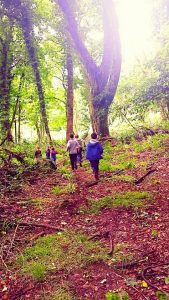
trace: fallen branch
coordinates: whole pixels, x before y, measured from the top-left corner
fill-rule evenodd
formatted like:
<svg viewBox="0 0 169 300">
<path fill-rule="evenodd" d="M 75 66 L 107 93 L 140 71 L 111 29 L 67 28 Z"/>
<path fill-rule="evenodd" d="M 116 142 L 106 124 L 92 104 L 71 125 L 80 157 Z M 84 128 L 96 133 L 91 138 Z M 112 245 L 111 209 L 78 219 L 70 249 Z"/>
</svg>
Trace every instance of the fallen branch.
<svg viewBox="0 0 169 300">
<path fill-rule="evenodd" d="M 11 241 L 10 246 L 7 252 L 6 257 L 7 259 L 10 252 L 11 248 L 12 249 L 14 241 L 15 241 L 16 235 L 19 225 L 18 223 L 15 229 L 13 237 Z"/>
<path fill-rule="evenodd" d="M 48 224 L 38 223 L 40 224 L 36 223 L 32 223 L 22 222 L 17 223 L 20 225 L 18 226 L 28 226 L 41 227 L 55 230 L 56 231 L 63 231 L 63 229 L 61 228 L 56 227 Z"/>
<path fill-rule="evenodd" d="M 88 183 L 84 186 L 87 187 L 91 187 L 98 184 L 98 181 L 94 181 L 89 183 Z"/>
<path fill-rule="evenodd" d="M 140 260 L 133 261 L 126 263 L 128 262 L 125 263 L 123 262 L 119 264 L 115 265 L 113 265 L 113 268 L 118 269 L 125 269 L 130 268 L 139 264 L 140 263 L 145 261 L 147 259 L 142 259 Z"/>
<path fill-rule="evenodd" d="M 151 169 L 153 170 L 150 170 L 144 175 L 133 183 L 137 184 L 140 184 L 147 176 L 156 171 L 156 169 Z"/>
<path fill-rule="evenodd" d="M 16 158 L 19 162 L 24 163 L 25 163 L 24 159 L 21 154 L 19 154 L 15 152 L 13 152 L 7 149 L 3 149 L 9 156 L 8 160 L 9 162 L 12 158 Z"/>
<path fill-rule="evenodd" d="M 110 248 L 108 254 L 108 255 L 112 255 L 114 251 L 114 245 L 112 235 L 109 231 L 109 238 Z"/>
<path fill-rule="evenodd" d="M 30 238 L 29 242 L 32 243 L 33 242 L 40 237 L 44 236 L 45 234 L 45 232 L 43 231 L 39 233 Z"/>
<path fill-rule="evenodd" d="M 167 292 L 153 284 L 146 278 L 146 274 L 148 270 L 151 270 L 157 266 L 149 266 L 144 269 L 143 270 L 141 274 L 141 275 L 143 279 L 148 285 L 149 286 L 156 290 L 160 291 L 164 293 L 165 293 Z M 158 267 L 162 266 L 169 265 L 169 262 L 166 262 L 166 263 L 159 265 L 158 266 Z"/>
</svg>

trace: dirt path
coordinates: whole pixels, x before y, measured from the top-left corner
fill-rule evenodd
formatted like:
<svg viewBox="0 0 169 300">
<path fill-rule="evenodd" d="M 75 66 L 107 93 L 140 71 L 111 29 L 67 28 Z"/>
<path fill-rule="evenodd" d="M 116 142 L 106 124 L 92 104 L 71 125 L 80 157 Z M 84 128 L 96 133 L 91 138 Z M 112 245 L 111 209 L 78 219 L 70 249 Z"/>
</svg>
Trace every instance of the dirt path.
<svg viewBox="0 0 169 300">
<path fill-rule="evenodd" d="M 76 186 L 76 192 L 56 195 L 52 192 L 52 187 L 58 185 L 64 187 L 68 186 L 69 180 L 64 178 L 58 171 L 47 174 L 40 173 L 38 177 L 27 181 L 22 192 L 13 196 L 4 196 L 1 212 L 2 219 L 11 221 L 11 230 L 3 229 L 1 249 L 2 266 L 0 272 L 2 284 L 8 288 L 3 293 L 10 297 L 1 299 L 32 299 L 46 299 L 43 294 L 51 293 L 55 285 L 65 280 L 69 282 L 69 286 L 74 295 L 78 295 L 72 299 L 100 300 L 105 299 L 105 294 L 110 290 L 118 291 L 123 289 L 128 292 L 130 299 L 137 300 L 148 299 L 153 300 L 157 299 L 155 285 L 169 293 L 169 287 L 159 275 L 164 272 L 166 279 L 169 275 L 169 268 L 163 265 L 169 263 L 169 186 L 168 182 L 169 174 L 169 159 L 163 155 L 157 159 L 153 166 L 157 171 L 147 177 L 140 185 L 136 185 L 131 182 L 127 182 L 120 180 L 109 180 L 107 172 L 101 172 L 101 178 L 97 185 L 89 186 L 93 179 L 88 169 L 80 168 L 74 173 L 72 181 Z M 7 261 L 12 259 L 16 253 L 25 247 L 34 243 L 36 237 L 54 233 L 52 226 L 64 230 L 68 229 L 77 232 L 82 232 L 100 241 L 107 254 L 113 244 L 117 251 L 111 257 L 121 257 L 115 267 L 100 261 L 92 264 L 87 268 L 77 269 L 67 275 L 63 270 L 59 272 L 48 274 L 43 283 L 37 283 L 30 279 L 26 279 L 17 272 L 10 272 L 10 266 L 7 267 Z M 88 206 L 91 198 L 93 202 L 104 196 L 127 191 L 149 191 L 154 199 L 141 208 L 135 209 L 122 207 L 110 208 L 103 208 L 98 214 L 80 213 L 81 206 Z M 148 266 L 159 267 L 150 271 L 147 278 L 150 284 L 146 285 L 141 274 Z M 141 171 L 134 169 L 128 170 L 128 175 L 141 176 Z M 35 226 L 16 226 L 12 223 L 17 220 L 21 223 L 36 224 Z M 119 254 L 117 248 L 123 245 L 123 256 Z M 147 153 L 139 157 L 140 161 L 148 158 Z M 39 228 L 38 224 L 45 225 Z"/>
</svg>

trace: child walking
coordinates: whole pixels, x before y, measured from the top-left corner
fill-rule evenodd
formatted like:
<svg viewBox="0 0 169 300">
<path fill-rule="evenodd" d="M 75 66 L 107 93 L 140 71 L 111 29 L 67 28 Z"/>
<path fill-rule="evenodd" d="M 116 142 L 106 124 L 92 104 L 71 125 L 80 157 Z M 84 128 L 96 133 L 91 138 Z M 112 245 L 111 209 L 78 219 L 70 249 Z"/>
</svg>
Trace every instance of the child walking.
<svg viewBox="0 0 169 300">
<path fill-rule="evenodd" d="M 82 144 L 82 140 L 80 139 L 78 134 L 76 134 L 75 137 L 75 139 L 78 143 L 80 147 L 78 148 L 77 157 L 77 161 L 79 164 L 81 168 L 82 166 L 82 149 L 83 151 Z"/>
<path fill-rule="evenodd" d="M 59 153 L 55 150 L 54 146 L 51 151 L 51 160 L 56 170 L 57 167 L 56 162 L 56 154 L 57 154 Z"/>
<path fill-rule="evenodd" d="M 102 159 L 103 148 L 101 144 L 97 139 L 97 135 L 96 133 L 92 133 L 91 135 L 91 139 L 87 145 L 86 148 L 86 159 L 90 161 L 90 164 L 94 174 L 94 176 L 97 182 L 99 179 L 99 160 Z"/>
<path fill-rule="evenodd" d="M 51 150 L 49 145 L 46 151 L 46 159 L 49 160 L 50 160 Z"/>
<path fill-rule="evenodd" d="M 35 149 L 35 155 L 34 153 L 35 156 L 36 162 L 38 165 L 42 157 L 42 155 L 40 147 L 37 147 L 36 151 Z"/>
<path fill-rule="evenodd" d="M 74 134 L 70 134 L 70 138 L 67 144 L 67 151 L 69 151 L 69 154 L 71 166 L 72 170 L 78 169 L 77 168 L 77 156 L 78 150 L 80 147 L 79 143 L 74 139 Z"/>
</svg>

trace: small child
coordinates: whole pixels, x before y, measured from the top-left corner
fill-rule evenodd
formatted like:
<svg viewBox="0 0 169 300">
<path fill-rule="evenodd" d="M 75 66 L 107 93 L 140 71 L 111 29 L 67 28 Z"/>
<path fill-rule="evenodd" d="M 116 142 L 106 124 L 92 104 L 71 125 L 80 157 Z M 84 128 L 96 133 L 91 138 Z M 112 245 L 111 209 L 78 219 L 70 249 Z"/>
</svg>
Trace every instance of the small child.
<svg viewBox="0 0 169 300">
<path fill-rule="evenodd" d="M 82 149 L 83 151 L 82 144 L 82 140 L 80 139 L 78 134 L 76 134 L 75 137 L 75 139 L 78 143 L 80 147 L 78 148 L 77 153 L 77 161 L 79 164 L 81 168 L 82 166 Z"/>
<path fill-rule="evenodd" d="M 58 154 L 58 152 L 56 151 L 54 147 L 53 147 L 51 151 L 51 160 L 53 164 L 55 167 L 56 168 L 57 168 L 56 163 L 56 154 Z"/>
<path fill-rule="evenodd" d="M 50 156 L 51 152 L 50 146 L 49 145 L 46 151 L 46 159 L 49 160 L 50 160 Z"/>
<path fill-rule="evenodd" d="M 97 135 L 96 133 L 92 133 L 91 135 L 91 139 L 87 145 L 86 148 L 86 159 L 90 161 L 90 164 L 94 174 L 96 181 L 100 180 L 99 179 L 99 160 L 102 159 L 103 148 L 101 144 L 97 139 Z"/>
<path fill-rule="evenodd" d="M 40 147 L 36 147 L 38 148 L 35 150 L 35 155 L 36 163 L 38 164 L 40 161 L 42 157 L 42 155 Z"/>
</svg>

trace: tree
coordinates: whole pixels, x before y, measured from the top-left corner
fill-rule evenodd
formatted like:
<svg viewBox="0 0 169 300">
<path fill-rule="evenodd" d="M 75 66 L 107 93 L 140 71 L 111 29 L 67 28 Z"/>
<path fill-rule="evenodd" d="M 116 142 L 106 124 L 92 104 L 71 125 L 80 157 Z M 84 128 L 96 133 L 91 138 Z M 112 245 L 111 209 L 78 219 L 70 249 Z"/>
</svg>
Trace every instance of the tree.
<svg viewBox="0 0 169 300">
<path fill-rule="evenodd" d="M 30 60 L 33 70 L 36 84 L 38 92 L 40 107 L 42 118 L 45 128 L 46 134 L 48 138 L 49 143 L 52 144 L 52 141 L 48 124 L 48 120 L 46 111 L 46 107 L 43 88 L 39 68 L 39 63 L 38 61 L 36 48 L 34 42 L 34 34 L 32 21 L 31 16 L 31 10 L 29 5 L 28 7 L 28 2 L 26 1 L 16 0 L 12 1 L 10 0 L 4 1 L 4 0 L 2 1 L 4 5 L 10 12 L 9 16 L 10 16 L 12 20 L 13 18 L 17 20 L 22 29 L 23 34 L 25 41 Z"/>
<path fill-rule="evenodd" d="M 1 109 L 0 116 L 0 124 L 2 139 L 11 139 L 10 116 L 10 90 L 12 78 L 12 74 L 11 74 L 13 58 L 10 49 L 12 41 L 13 23 L 13 22 L 8 19 L 6 15 L 2 15 L 0 18 L 1 31 L 2 33 L 0 39 L 0 111 Z"/>
<path fill-rule="evenodd" d="M 73 131 L 73 101 L 74 97 L 73 90 L 73 61 L 70 47 L 67 45 L 66 61 L 67 77 L 67 95 L 66 108 L 67 122 L 66 139 L 67 140 L 69 139 L 70 135 Z"/>
<path fill-rule="evenodd" d="M 102 61 L 98 67 L 97 65 L 88 51 L 83 40 L 82 39 L 78 30 L 78 26 L 75 15 L 68 0 L 58 0 L 59 5 L 61 8 L 67 20 L 68 24 L 68 29 L 71 35 L 74 42 L 75 47 L 80 56 L 82 62 L 87 72 L 90 88 L 90 92 L 89 107 L 93 131 L 95 131 L 99 134 L 103 136 L 109 135 L 108 120 L 108 115 L 110 106 L 114 98 L 116 91 L 119 79 L 121 67 L 121 51 L 119 34 L 118 27 L 117 17 L 115 11 L 114 2 L 111 0 L 102 0 L 103 21 L 104 39 L 104 49 L 102 59 Z"/>
</svg>

